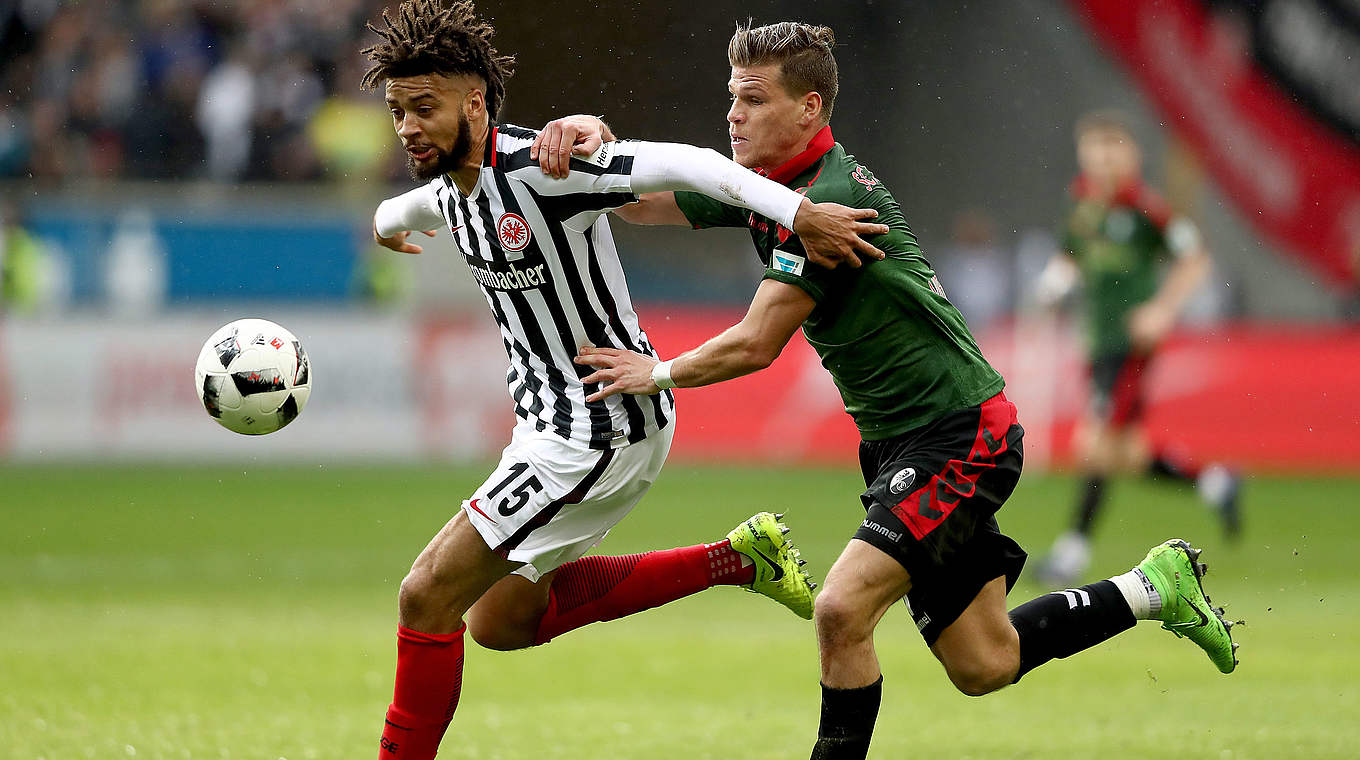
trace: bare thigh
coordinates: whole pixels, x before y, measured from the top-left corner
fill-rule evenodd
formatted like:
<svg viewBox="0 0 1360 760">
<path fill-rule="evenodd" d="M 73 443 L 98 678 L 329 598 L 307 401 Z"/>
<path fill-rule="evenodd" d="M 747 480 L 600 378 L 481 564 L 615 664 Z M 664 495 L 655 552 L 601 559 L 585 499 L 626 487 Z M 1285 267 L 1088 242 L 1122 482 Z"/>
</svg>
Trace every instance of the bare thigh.
<svg viewBox="0 0 1360 760">
<path fill-rule="evenodd" d="M 964 693 L 978 695 L 994 691 L 1012 682 L 1019 667 L 1019 637 L 1010 620 L 1006 605 L 1006 577 L 998 577 L 986 584 L 957 620 L 944 629 L 931 649 L 943 665 L 952 682 Z"/>
</svg>

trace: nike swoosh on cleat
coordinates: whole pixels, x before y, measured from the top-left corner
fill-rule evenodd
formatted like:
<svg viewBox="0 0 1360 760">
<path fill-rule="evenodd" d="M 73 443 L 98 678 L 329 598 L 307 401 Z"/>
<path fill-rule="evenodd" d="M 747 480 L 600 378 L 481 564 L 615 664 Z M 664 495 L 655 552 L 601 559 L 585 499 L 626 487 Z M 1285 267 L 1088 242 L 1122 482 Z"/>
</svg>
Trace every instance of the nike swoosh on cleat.
<svg viewBox="0 0 1360 760">
<path fill-rule="evenodd" d="M 784 570 L 780 565 L 753 547 L 752 546 L 752 551 L 769 565 L 774 570 L 775 574 L 771 580 L 776 582 L 782 579 L 784 575 Z"/>
<path fill-rule="evenodd" d="M 1205 613 L 1195 605 L 1182 593 L 1178 596 L 1196 613 L 1199 618 L 1198 626 L 1206 626 L 1209 624 L 1209 620 Z"/>
</svg>

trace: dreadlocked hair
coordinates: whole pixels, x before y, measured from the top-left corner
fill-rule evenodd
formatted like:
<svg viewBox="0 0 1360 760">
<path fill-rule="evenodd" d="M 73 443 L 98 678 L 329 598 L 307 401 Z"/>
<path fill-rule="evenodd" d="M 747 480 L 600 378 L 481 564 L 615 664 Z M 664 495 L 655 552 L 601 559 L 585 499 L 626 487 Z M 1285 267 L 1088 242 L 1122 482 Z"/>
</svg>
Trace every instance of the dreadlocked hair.
<svg viewBox="0 0 1360 760">
<path fill-rule="evenodd" d="M 373 64 L 360 82 L 363 87 L 372 91 L 387 79 L 432 74 L 446 75 L 476 75 L 487 82 L 486 98 L 488 116 L 494 121 L 505 98 L 505 82 L 513 75 L 514 57 L 499 55 L 490 42 L 495 30 L 492 26 L 477 19 L 471 0 L 455 0 L 443 8 L 439 0 L 404 0 L 393 17 L 386 8 L 382 14 L 383 29 L 369 22 L 366 27 L 384 40 L 361 51 Z"/>
</svg>

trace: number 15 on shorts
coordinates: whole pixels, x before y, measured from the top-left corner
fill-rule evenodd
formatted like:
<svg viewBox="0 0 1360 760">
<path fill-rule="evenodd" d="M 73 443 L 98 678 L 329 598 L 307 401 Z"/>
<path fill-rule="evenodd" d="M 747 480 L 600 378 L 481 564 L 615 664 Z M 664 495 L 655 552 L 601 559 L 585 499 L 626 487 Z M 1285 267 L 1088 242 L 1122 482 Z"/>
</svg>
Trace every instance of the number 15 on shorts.
<svg viewBox="0 0 1360 760">
<path fill-rule="evenodd" d="M 495 484 L 486 492 L 484 505 L 494 508 L 495 512 L 503 517 L 511 517 L 520 511 L 534 496 L 543 492 L 544 486 L 536 475 L 529 473 L 529 464 L 525 462 L 513 462 L 504 472 L 503 477 L 496 479 L 503 473 L 496 473 L 487 482 Z M 486 514 L 488 510 L 484 510 L 482 514 Z"/>
</svg>

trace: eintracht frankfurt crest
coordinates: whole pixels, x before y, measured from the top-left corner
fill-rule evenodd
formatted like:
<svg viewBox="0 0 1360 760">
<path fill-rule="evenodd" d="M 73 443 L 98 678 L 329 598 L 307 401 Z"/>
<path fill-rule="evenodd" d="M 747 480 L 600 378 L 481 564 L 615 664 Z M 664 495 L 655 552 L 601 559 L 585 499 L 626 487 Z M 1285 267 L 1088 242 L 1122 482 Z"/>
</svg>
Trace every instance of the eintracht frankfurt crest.
<svg viewBox="0 0 1360 760">
<path fill-rule="evenodd" d="M 530 229 L 526 221 L 518 215 L 513 213 L 506 213 L 500 217 L 497 226 L 498 237 L 504 250 L 514 252 L 522 251 L 529 244 L 531 237 Z"/>
</svg>

